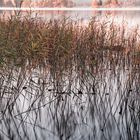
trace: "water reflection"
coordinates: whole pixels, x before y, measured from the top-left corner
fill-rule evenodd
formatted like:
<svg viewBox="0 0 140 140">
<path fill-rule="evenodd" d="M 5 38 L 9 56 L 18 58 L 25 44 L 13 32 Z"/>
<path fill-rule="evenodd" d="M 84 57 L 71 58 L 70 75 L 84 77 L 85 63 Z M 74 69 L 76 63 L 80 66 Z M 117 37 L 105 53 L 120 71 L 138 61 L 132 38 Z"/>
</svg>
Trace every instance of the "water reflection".
<svg viewBox="0 0 140 140">
<path fill-rule="evenodd" d="M 117 24 L 118 23 L 120 24 L 123 22 L 121 21 L 128 23 L 128 26 L 132 27 L 133 26 L 140 25 L 139 11 L 38 11 L 34 12 L 28 11 L 1 11 L 1 17 L 3 17 L 7 18 L 12 15 L 19 15 L 25 17 L 31 17 L 33 18 L 47 20 L 52 19 L 58 19 L 65 18 L 63 17 L 69 18 L 75 21 L 81 20 L 87 23 L 89 22 L 91 18 L 95 17 L 100 19 L 100 20 L 108 18 L 109 19 L 110 17 L 110 20 L 115 20 Z"/>
<path fill-rule="evenodd" d="M 139 110 L 140 100 L 139 96 L 140 86 L 140 78 L 139 67 L 133 64 L 130 59 L 128 63 L 126 58 L 122 57 L 122 54 L 117 52 L 111 52 L 111 55 L 104 51 L 104 57 L 97 55 L 97 64 L 90 67 L 87 61 L 81 58 L 77 58 L 77 64 L 73 64 L 69 59 L 68 69 L 63 65 L 52 66 L 46 65 L 46 67 L 40 67 L 33 69 L 29 69 L 27 67 L 18 67 L 12 66 L 1 70 L 0 75 L 0 93 L 1 91 L 0 100 L 0 121 L 1 119 L 0 131 L 1 139 L 25 139 L 41 139 L 64 140 L 88 140 L 86 139 L 104 140 L 108 139 L 115 140 L 120 140 L 118 139 L 126 140 L 128 139 L 139 140 L 140 134 Z M 77 65 L 78 63 L 82 63 L 83 60 L 83 65 Z"/>
</svg>

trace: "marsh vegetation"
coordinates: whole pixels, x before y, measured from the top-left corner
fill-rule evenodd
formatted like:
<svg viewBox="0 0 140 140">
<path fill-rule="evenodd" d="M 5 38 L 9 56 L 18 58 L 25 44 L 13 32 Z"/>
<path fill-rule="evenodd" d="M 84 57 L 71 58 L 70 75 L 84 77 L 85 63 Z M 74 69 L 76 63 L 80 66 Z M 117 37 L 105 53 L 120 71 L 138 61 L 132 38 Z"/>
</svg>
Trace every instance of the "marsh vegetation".
<svg viewBox="0 0 140 140">
<path fill-rule="evenodd" d="M 15 17 L 15 16 L 6 20 L 0 19 L 0 106 L 0 139 L 27 140 L 35 139 L 70 140 L 140 140 L 140 73 L 139 69 L 140 59 L 140 49 L 139 28 L 137 27 L 130 32 L 126 29 L 124 24 L 117 26 L 114 22 L 106 21 L 100 21 L 94 17 L 87 26 L 80 26 L 80 22 L 75 22 L 69 19 L 43 21 L 32 19 Z"/>
</svg>

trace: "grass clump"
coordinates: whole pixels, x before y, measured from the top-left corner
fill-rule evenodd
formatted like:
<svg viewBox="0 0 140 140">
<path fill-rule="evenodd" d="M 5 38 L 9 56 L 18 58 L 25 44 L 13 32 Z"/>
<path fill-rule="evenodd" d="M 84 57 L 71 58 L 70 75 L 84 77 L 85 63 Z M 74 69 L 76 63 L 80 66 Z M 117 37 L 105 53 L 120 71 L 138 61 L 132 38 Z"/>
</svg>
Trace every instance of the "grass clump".
<svg viewBox="0 0 140 140">
<path fill-rule="evenodd" d="M 115 23 L 111 22 L 100 21 L 96 19 L 91 19 L 87 26 L 82 26 L 78 23 L 65 18 L 60 20 L 38 21 L 39 20 L 24 17 L 24 18 L 14 16 L 6 20 L 0 19 L 0 51 L 1 55 L 0 60 L 0 64 L 12 62 L 15 65 L 21 65 L 28 62 L 33 65 L 40 64 L 40 62 L 45 63 L 50 63 L 56 65 L 56 59 L 62 64 L 66 64 L 70 62 L 67 61 L 75 60 L 74 61 L 78 58 L 83 64 L 88 61 L 90 63 L 96 64 L 99 58 L 103 58 L 103 53 L 106 52 L 111 52 L 109 53 L 115 52 L 125 54 L 123 55 L 129 54 L 130 50 L 138 48 L 136 52 L 139 52 L 139 48 L 138 45 L 139 41 L 137 32 L 131 33 L 130 35 L 126 35 L 126 30 L 124 26 L 120 27 L 115 25 Z"/>
</svg>

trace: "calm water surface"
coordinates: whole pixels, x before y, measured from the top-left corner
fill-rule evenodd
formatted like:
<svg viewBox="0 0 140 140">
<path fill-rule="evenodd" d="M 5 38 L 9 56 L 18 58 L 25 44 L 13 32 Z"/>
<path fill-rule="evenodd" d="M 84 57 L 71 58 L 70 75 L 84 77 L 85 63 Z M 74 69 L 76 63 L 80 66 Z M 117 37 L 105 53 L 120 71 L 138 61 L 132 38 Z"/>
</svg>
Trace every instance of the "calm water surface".
<svg viewBox="0 0 140 140">
<path fill-rule="evenodd" d="M 108 20 L 108 19 L 113 20 L 115 20 L 117 23 L 122 24 L 122 22 L 124 22 L 128 23 L 128 26 L 133 26 L 140 25 L 140 12 L 138 11 L 106 11 L 45 11 L 27 12 L 24 11 L 20 12 L 21 15 L 24 16 L 30 15 L 32 18 L 36 17 L 36 18 L 45 20 L 54 19 L 60 19 L 65 17 L 71 19 L 75 21 L 79 20 L 83 20 L 86 23 L 88 23 L 91 18 L 95 17 L 103 20 L 103 19 Z M 7 11 L 5 12 L 1 11 L 1 16 L 3 16 L 7 17 L 11 15 L 14 15 L 15 13 L 19 13 L 18 11 Z"/>
<path fill-rule="evenodd" d="M 98 58 L 97 64 L 91 67 L 84 65 L 70 65 L 70 68 L 65 70 L 61 65 L 57 66 L 57 70 L 55 67 L 49 68 L 49 66 L 32 69 L 24 68 L 10 67 L 7 69 L 0 70 L 0 93 L 1 91 L 0 100 L 0 134 L 1 138 L 6 140 L 11 139 L 20 140 L 18 139 L 36 140 L 40 139 L 57 140 L 94 140 L 121 140 L 139 140 L 140 136 L 140 78 L 139 66 L 132 64 L 131 60 L 124 62 L 124 58 L 121 55 L 113 53 L 112 57 Z"/>
</svg>

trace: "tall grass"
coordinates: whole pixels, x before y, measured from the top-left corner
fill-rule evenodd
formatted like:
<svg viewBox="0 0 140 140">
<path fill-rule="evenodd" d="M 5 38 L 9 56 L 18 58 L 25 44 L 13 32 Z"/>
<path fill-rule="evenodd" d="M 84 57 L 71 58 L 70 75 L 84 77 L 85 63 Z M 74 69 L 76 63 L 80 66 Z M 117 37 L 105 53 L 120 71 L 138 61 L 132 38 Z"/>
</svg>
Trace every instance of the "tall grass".
<svg viewBox="0 0 140 140">
<path fill-rule="evenodd" d="M 133 55 L 139 55 L 139 38 L 138 29 L 128 35 L 127 30 L 123 25 L 119 27 L 114 22 L 100 21 L 95 18 L 91 20 L 87 26 L 80 26 L 80 23 L 65 18 L 60 20 L 39 21 L 35 19 L 30 19 L 25 17 L 21 18 L 18 16 L 11 16 L 8 20 L 0 19 L 0 54 L 1 52 L 0 60 L 0 64 L 8 62 L 13 61 L 15 65 L 19 65 L 28 62 L 35 66 L 34 61 L 39 64 L 42 62 L 55 63 L 56 60 L 60 60 L 61 63 L 68 63 L 69 60 L 82 57 L 83 60 L 88 60 L 92 63 L 96 63 L 96 59 L 95 56 L 97 55 L 101 58 L 103 53 L 108 51 L 112 53 L 113 52 L 120 52 L 125 55 L 127 55 L 133 52 Z"/>
<path fill-rule="evenodd" d="M 12 17 L 7 20 L 0 19 L 0 106 L 0 139 L 27 140 L 35 139 L 72 140 L 109 140 L 139 140 L 140 136 L 140 102 L 139 93 L 140 89 L 139 85 L 140 81 L 139 64 L 139 34 L 137 28 L 129 35 L 123 24 L 120 28 L 113 22 L 100 21 L 96 19 L 92 19 L 87 26 L 82 27 L 78 22 L 74 22 L 68 19 L 44 21 L 38 21 L 34 19 Z"/>
</svg>

